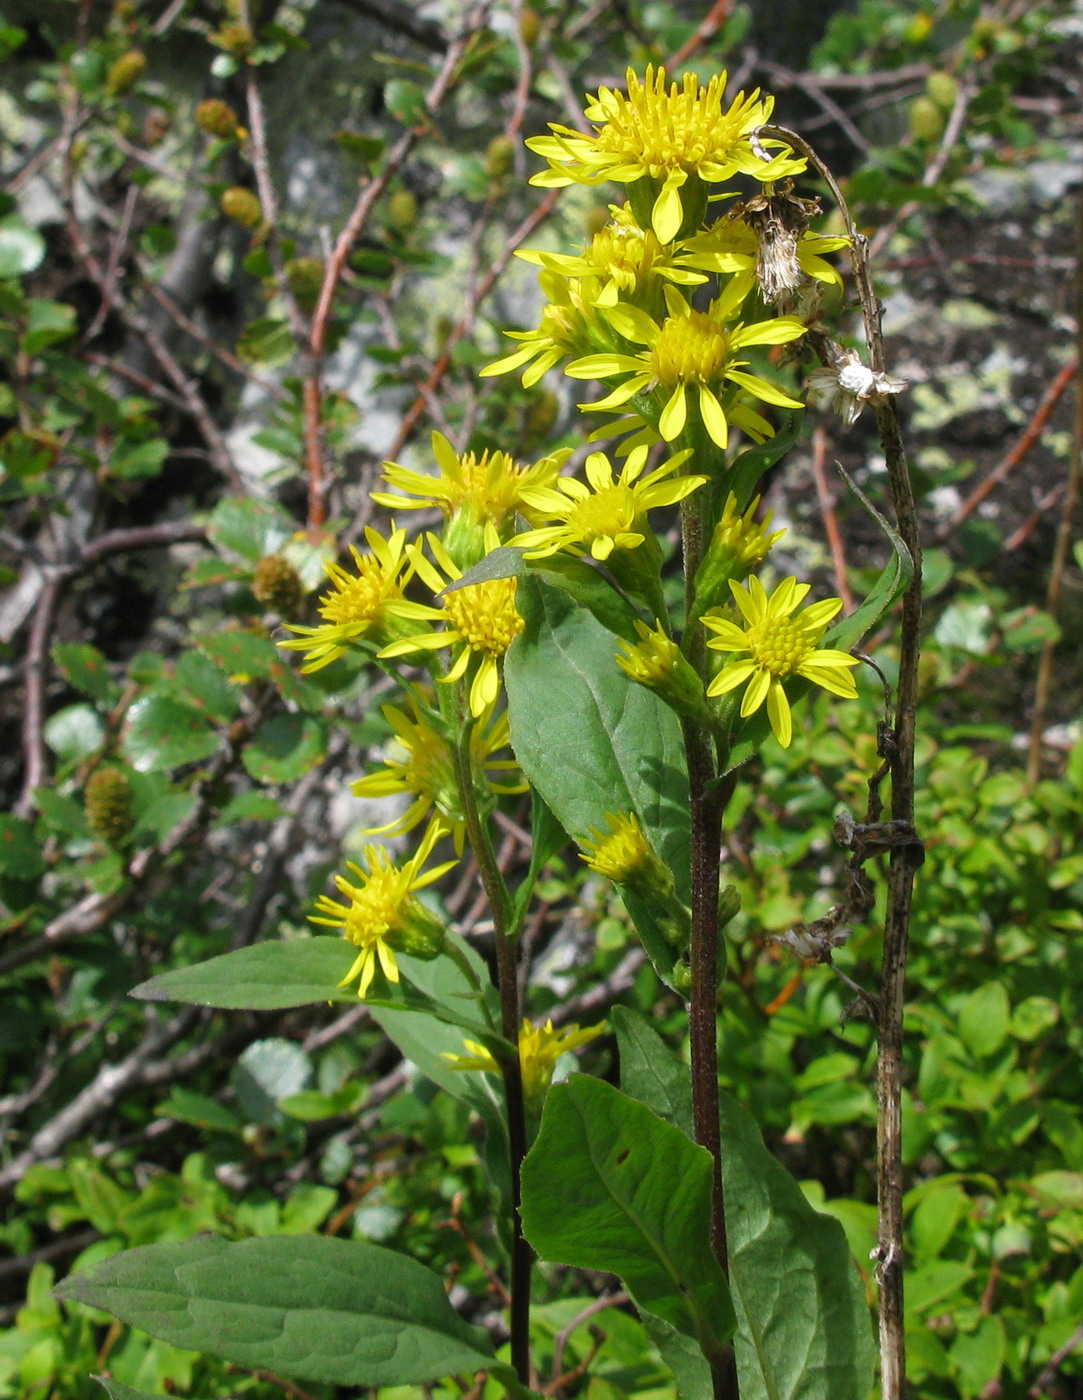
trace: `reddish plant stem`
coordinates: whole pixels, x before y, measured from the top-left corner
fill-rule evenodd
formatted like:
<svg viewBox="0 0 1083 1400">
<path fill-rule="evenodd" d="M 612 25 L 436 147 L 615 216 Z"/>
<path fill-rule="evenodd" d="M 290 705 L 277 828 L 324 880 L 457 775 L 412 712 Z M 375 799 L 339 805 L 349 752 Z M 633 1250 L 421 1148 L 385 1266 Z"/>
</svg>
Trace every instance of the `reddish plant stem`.
<svg viewBox="0 0 1083 1400">
<path fill-rule="evenodd" d="M 812 469 L 825 531 L 831 552 L 837 588 L 847 614 L 854 610 L 854 599 L 849 587 L 846 556 L 833 499 L 829 490 L 825 469 L 827 437 L 825 429 L 821 423 L 813 432 L 813 448 Z"/>
</svg>

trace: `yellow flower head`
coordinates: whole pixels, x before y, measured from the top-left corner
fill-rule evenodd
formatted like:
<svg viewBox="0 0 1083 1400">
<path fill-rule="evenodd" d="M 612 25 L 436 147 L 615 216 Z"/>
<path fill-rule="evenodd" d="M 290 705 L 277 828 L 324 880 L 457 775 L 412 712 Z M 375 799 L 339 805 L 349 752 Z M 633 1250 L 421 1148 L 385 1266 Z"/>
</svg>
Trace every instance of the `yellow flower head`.
<svg viewBox="0 0 1083 1400">
<path fill-rule="evenodd" d="M 510 543 L 526 548 L 526 558 L 542 558 L 564 549 L 577 555 L 587 551 L 597 560 L 607 560 L 614 550 L 631 550 L 644 543 L 649 529 L 646 518 L 648 510 L 681 501 L 709 479 L 703 476 L 684 476 L 665 481 L 690 455 L 688 450 L 679 452 L 640 480 L 650 450 L 645 444 L 632 450 L 618 477 L 614 477 L 612 465 L 604 453 L 590 453 L 585 463 L 586 484 L 575 477 L 560 477 L 555 488 L 525 489 L 523 498 L 541 517 L 558 522 L 518 534 Z"/>
<path fill-rule="evenodd" d="M 584 111 L 595 130 L 588 136 L 562 125 L 550 124 L 552 135 L 528 139 L 526 146 L 546 159 L 550 168 L 532 177 L 531 184 L 557 188 L 576 183 L 594 185 L 610 180 L 632 186 L 633 204 L 640 193 L 636 182 L 646 182 L 641 221 L 649 224 L 662 243 L 668 243 L 700 222 L 708 187 L 743 173 L 762 181 L 775 181 L 801 172 L 807 163 L 781 141 L 756 139 L 757 130 L 769 122 L 774 99 L 741 92 L 725 107 L 726 73 L 718 74 L 703 88 L 694 74 L 686 74 L 680 87 L 674 81 L 667 91 L 665 69 L 648 66 L 643 83 L 630 68 L 627 74 L 627 95 L 601 86 Z"/>
<path fill-rule="evenodd" d="M 387 540 L 369 526 L 364 533 L 372 552 L 363 556 L 354 545 L 350 546 L 357 573 L 351 573 L 333 561 L 327 560 L 324 565 L 333 587 L 319 599 L 319 613 L 326 620 L 319 628 L 286 624 L 287 630 L 300 634 L 299 638 L 277 643 L 284 649 L 304 651 L 306 664 L 301 668 L 304 674 L 319 670 L 344 654 L 350 645 L 366 637 L 379 644 L 396 631 L 391 620 L 410 617 L 414 606 L 403 598 L 403 587 L 412 574 L 405 551 L 406 531 L 393 528 Z"/>
<path fill-rule="evenodd" d="M 400 976 L 395 951 L 425 958 L 437 957 L 443 946 L 444 928 L 441 921 L 414 897 L 413 892 L 434 882 L 454 866 L 455 861 L 446 862 L 423 873 L 421 868 L 445 829 L 435 822 L 429 829 L 412 858 L 403 867 L 395 867 L 384 848 L 370 844 L 365 850 L 366 870 L 351 862 L 347 866 L 360 881 L 356 886 L 342 876 L 335 876 L 336 887 L 349 901 L 344 904 L 322 895 L 317 901 L 318 914 L 308 916 L 313 923 L 342 928 L 345 937 L 361 951 L 339 985 L 344 986 L 359 977 L 358 995 L 363 999 L 373 981 L 378 963 L 388 981 L 399 982 Z"/>
<path fill-rule="evenodd" d="M 571 449 L 563 449 L 548 456 L 531 466 L 518 466 L 507 453 L 501 451 L 457 454 L 444 434 L 433 432 L 432 448 L 440 473 L 436 477 L 416 472 L 393 462 L 384 462 L 384 479 L 392 488 L 407 494 L 396 495 L 385 492 L 371 492 L 371 499 L 392 510 L 440 508 L 449 520 L 465 510 L 480 526 L 490 522 L 499 530 L 517 511 L 528 512 L 522 496 L 523 487 L 548 486 L 555 481 Z"/>
<path fill-rule="evenodd" d="M 439 598 L 440 608 L 417 604 L 412 615 L 446 623 L 443 629 L 401 639 L 380 650 L 380 659 L 458 646 L 458 655 L 442 680 L 449 683 L 457 681 L 475 667 L 469 694 L 470 713 L 477 719 L 493 704 L 499 691 L 501 658 L 525 624 L 515 605 L 517 580 L 513 578 L 496 579 L 445 592 L 445 588 L 463 575 L 438 538 L 430 533 L 426 537 L 430 549 L 443 574 L 426 558 L 417 545 L 409 547 L 410 559 L 417 574 Z M 496 548 L 500 541 L 491 525 L 487 529 L 487 548 Z"/>
<path fill-rule="evenodd" d="M 492 377 L 526 366 L 520 379 L 524 387 L 531 388 L 552 368 L 570 355 L 577 353 L 590 343 L 590 324 L 593 319 L 594 283 L 569 285 L 565 279 L 550 272 L 543 272 L 538 281 L 548 300 L 536 330 L 526 332 L 504 332 L 507 336 L 520 342 L 518 349 L 481 369 L 479 377 Z"/>
<path fill-rule="evenodd" d="M 652 230 L 642 231 L 627 207 L 610 206 L 612 220 L 596 233 L 590 245 L 578 256 L 522 249 L 516 255 L 540 266 L 554 275 L 570 279 L 596 278 L 600 287 L 594 299 L 596 306 L 614 306 L 621 297 L 634 302 L 650 296 L 660 279 L 683 285 L 697 285 L 708 280 L 704 275 L 681 265 L 674 248 L 663 246 Z"/>
<path fill-rule="evenodd" d="M 637 817 L 632 813 L 624 814 L 606 813 L 607 831 L 590 828 L 589 837 L 582 839 L 580 843 L 584 848 L 581 857 L 592 870 L 619 884 L 631 884 L 639 872 L 650 862 L 657 859 Z"/>
<path fill-rule="evenodd" d="M 457 853 L 463 853 L 465 822 L 456 775 L 452 740 L 442 728 L 433 723 L 414 695 L 409 696 L 411 715 L 393 706 L 383 707 L 383 713 L 393 728 L 395 740 L 381 770 L 352 783 L 351 790 L 356 796 L 372 798 L 407 795 L 413 799 L 406 811 L 387 825 L 368 829 L 367 834 L 403 835 L 416 827 L 433 809 L 452 835 Z M 471 768 L 485 793 L 518 793 L 527 790 L 514 759 L 497 759 L 492 756 L 510 745 L 508 718 L 504 712 L 494 719 L 490 713 L 470 733 Z"/>
<path fill-rule="evenodd" d="M 748 682 L 740 710 L 742 719 L 754 713 L 766 701 L 771 727 L 781 746 L 788 747 L 792 739 L 792 713 L 782 682 L 792 676 L 800 676 L 843 698 L 857 698 L 856 684 L 850 669 L 858 664 L 857 659 L 840 650 L 817 648 L 827 626 L 842 607 L 842 599 L 827 599 L 812 605 L 797 616 L 791 616 L 809 592 L 809 586 L 790 576 L 781 583 L 769 598 L 758 578 L 751 577 L 747 587 L 731 580 L 730 589 L 747 625 L 743 629 L 730 620 L 705 614 L 703 624 L 718 635 L 708 641 L 709 648 L 728 653 L 749 652 L 748 656 L 724 666 L 708 687 L 710 697 L 727 693 Z"/>
<path fill-rule="evenodd" d="M 604 1022 L 588 1029 L 572 1025 L 562 1030 L 555 1029 L 550 1019 L 541 1027 L 524 1018 L 519 1037 L 518 1046 L 524 1093 L 528 1101 L 538 1103 L 549 1086 L 557 1060 L 565 1053 L 575 1049 L 602 1034 L 606 1027 Z M 470 1053 L 467 1057 L 444 1051 L 441 1056 L 459 1070 L 472 1070 L 499 1075 L 503 1073 L 497 1059 L 480 1043 L 467 1039 L 463 1043 Z"/>
<path fill-rule="evenodd" d="M 605 313 L 620 335 L 630 342 L 646 347 L 639 354 L 599 353 L 575 360 L 564 370 L 571 378 L 603 379 L 622 374 L 629 376 L 607 398 L 579 407 L 592 411 L 614 411 L 645 390 L 652 391 L 661 407 L 657 425 L 660 438 L 671 443 L 682 433 L 688 420 L 690 395 L 709 437 L 722 449 L 727 445 L 730 420 L 755 433 L 769 424 L 736 402 L 741 389 L 767 403 L 789 408 L 802 408 L 802 404 L 786 395 L 775 385 L 740 368 L 748 363 L 738 355 L 749 346 L 784 344 L 804 336 L 807 327 L 797 317 L 787 316 L 749 324 L 726 324 L 752 285 L 750 278 L 734 277 L 723 295 L 705 312 L 695 310 L 672 288 L 665 289 L 669 315 L 659 324 L 639 308 L 621 303 Z"/>
</svg>

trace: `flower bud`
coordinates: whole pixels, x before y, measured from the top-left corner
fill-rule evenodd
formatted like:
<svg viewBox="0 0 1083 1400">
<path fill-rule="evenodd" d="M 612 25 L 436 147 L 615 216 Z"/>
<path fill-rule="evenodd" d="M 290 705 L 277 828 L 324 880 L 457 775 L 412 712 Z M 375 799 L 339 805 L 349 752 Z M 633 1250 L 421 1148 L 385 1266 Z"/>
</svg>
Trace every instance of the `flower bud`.
<svg viewBox="0 0 1083 1400">
<path fill-rule="evenodd" d="M 736 497 L 730 492 L 696 575 L 696 613 L 701 613 L 713 605 L 722 597 L 729 598 L 727 586 L 730 580 L 741 581 L 762 563 L 772 546 L 786 531 L 769 532 L 773 513 L 768 511 L 762 524 L 754 519 L 761 498 L 756 495 L 743 514 L 738 512 Z"/>
<path fill-rule="evenodd" d="M 246 228 L 256 228 L 263 219 L 262 207 L 259 199 L 254 192 L 241 186 L 234 186 L 223 192 L 220 201 L 220 208 L 227 217 Z"/>
<path fill-rule="evenodd" d="M 672 872 L 657 857 L 635 814 L 606 813 L 606 832 L 591 827 L 589 837 L 579 840 L 584 849 L 581 858 L 596 872 L 624 886 L 646 900 L 668 904 L 674 897 L 674 882 Z"/>
<path fill-rule="evenodd" d="M 290 561 L 280 556 L 265 556 L 258 561 L 254 571 L 252 591 L 258 601 L 285 619 L 290 619 L 296 616 L 303 598 L 303 586 L 297 571 Z"/>
<path fill-rule="evenodd" d="M 415 196 L 409 190 L 401 189 L 394 192 L 390 199 L 388 207 L 388 218 L 393 227 L 402 232 L 406 232 L 413 227 L 417 219 L 417 202 Z"/>
<path fill-rule="evenodd" d="M 911 133 L 915 139 L 932 142 L 938 140 L 942 134 L 945 126 L 945 116 L 939 105 L 930 97 L 923 95 L 918 97 L 911 103 L 909 111 L 909 124 Z"/>
<path fill-rule="evenodd" d="M 656 693 L 677 712 L 692 717 L 703 717 L 705 710 L 704 690 L 702 681 L 676 643 L 659 626 L 653 630 L 637 619 L 634 624 L 641 641 L 634 645 L 624 640 L 618 642 L 624 653 L 618 653 L 616 660 L 619 667 L 631 679 Z"/>
<path fill-rule="evenodd" d="M 231 139 L 237 136 L 240 129 L 239 120 L 235 111 L 230 105 L 221 99 L 209 98 L 198 104 L 195 113 L 196 124 L 205 134 L 222 139 Z"/>
<path fill-rule="evenodd" d="M 952 74 L 941 71 L 930 73 L 926 80 L 926 94 L 941 110 L 948 112 L 953 108 L 958 96 L 958 82 Z"/>
<path fill-rule="evenodd" d="M 322 288 L 325 272 L 325 267 L 322 259 L 311 257 L 300 257 L 289 260 L 285 266 L 285 273 L 288 284 L 299 306 L 305 313 L 310 314 L 315 310 Z"/>
<path fill-rule="evenodd" d="M 114 61 L 109 70 L 106 83 L 107 89 L 112 95 L 118 95 L 127 91 L 139 80 L 147 66 L 147 58 L 141 51 L 133 49 L 122 55 Z"/>
<path fill-rule="evenodd" d="M 210 36 L 211 42 L 224 50 L 240 62 L 245 59 L 253 46 L 254 38 L 251 28 L 243 22 L 226 23 Z"/>
<path fill-rule="evenodd" d="M 115 847 L 122 844 L 132 829 L 132 792 L 128 774 L 116 766 L 96 769 L 87 780 L 84 795 L 85 812 L 91 831 L 108 845 Z"/>
</svg>

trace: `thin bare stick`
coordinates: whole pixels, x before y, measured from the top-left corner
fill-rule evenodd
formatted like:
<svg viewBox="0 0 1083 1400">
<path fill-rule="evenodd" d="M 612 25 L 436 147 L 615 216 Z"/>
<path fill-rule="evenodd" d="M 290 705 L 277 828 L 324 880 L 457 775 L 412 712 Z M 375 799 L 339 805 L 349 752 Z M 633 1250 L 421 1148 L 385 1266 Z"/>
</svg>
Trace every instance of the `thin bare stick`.
<svg viewBox="0 0 1083 1400">
<path fill-rule="evenodd" d="M 892 849 L 889 865 L 883 963 L 879 997 L 877 1088 L 877 1169 L 878 1207 L 877 1276 L 880 1288 L 879 1327 L 882 1400 L 905 1400 L 906 1385 L 903 1307 L 903 1179 L 901 1125 L 902 1059 L 906 969 L 914 876 L 924 854 L 917 837 Z M 872 400 L 887 465 L 897 528 L 913 560 L 913 576 L 903 596 L 899 646 L 899 671 L 893 727 L 881 732 L 881 755 L 889 764 L 892 779 L 891 820 L 912 833 L 914 818 L 914 757 L 922 601 L 921 547 L 911 481 L 894 396 L 877 393 Z M 862 308 L 869 365 L 874 373 L 885 373 L 880 304 L 872 281 L 869 241 L 860 234 L 833 175 L 803 138 L 783 127 L 766 128 L 803 152 L 829 186 L 846 221 L 854 278 Z M 966 113 L 962 96 L 956 110 Z M 950 147 L 945 139 L 945 162 Z"/>
</svg>

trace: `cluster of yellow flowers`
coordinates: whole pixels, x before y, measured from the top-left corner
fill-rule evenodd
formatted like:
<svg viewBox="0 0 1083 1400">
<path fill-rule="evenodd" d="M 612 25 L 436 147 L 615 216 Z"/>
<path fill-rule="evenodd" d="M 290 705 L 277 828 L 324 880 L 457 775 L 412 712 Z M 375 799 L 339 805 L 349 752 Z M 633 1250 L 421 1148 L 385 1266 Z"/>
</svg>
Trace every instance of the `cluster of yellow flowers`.
<svg viewBox="0 0 1083 1400">
<path fill-rule="evenodd" d="M 842 280 L 824 256 L 847 242 L 808 229 L 817 204 L 792 193 L 805 159 L 767 132 L 773 100 L 756 92 L 726 100 L 724 73 L 702 87 L 693 75 L 668 86 L 664 72 L 648 68 L 644 79 L 629 71 L 627 94 L 603 87 L 587 103 L 590 135 L 558 125 L 526 144 L 548 164 L 531 182 L 543 186 L 621 184 L 628 203 L 610 206 L 611 220 L 578 253 L 523 252 L 538 268 L 546 303 L 536 330 L 509 333 L 517 348 L 480 371 L 488 376 L 520 371 L 527 388 L 558 365 L 569 378 L 604 383 L 605 394 L 579 407 L 616 418 L 591 436 L 620 438 L 612 460 L 601 450 L 587 454 L 581 475 L 563 475 L 570 448 L 524 466 L 502 451 L 459 453 L 441 433 L 432 434 L 434 476 L 389 462 L 373 501 L 393 512 L 441 511 L 444 528 L 408 542 L 405 529 L 366 530 L 367 552 L 352 548 L 354 569 L 328 563 L 329 590 L 319 599 L 320 626 L 294 626 L 285 647 L 305 652 L 303 671 L 314 671 L 357 648 L 388 668 L 403 662 L 427 672 L 429 685 L 408 684 L 408 708 L 384 710 L 395 737 L 384 768 L 353 785 L 361 796 L 406 795 L 405 813 L 378 831 L 398 835 L 430 820 L 415 857 L 398 869 L 380 847 L 369 847 L 366 870 L 350 867 L 361 884 L 338 878 L 345 904 L 322 898 L 317 920 L 338 927 L 361 950 L 348 976 L 365 996 L 378 970 L 397 981 L 396 950 L 434 956 L 440 946 L 430 914 L 414 893 L 450 867 L 422 868 L 438 840 L 449 835 L 461 855 L 466 831 L 461 791 L 463 739 L 475 795 L 484 804 L 525 788 L 512 757 L 500 698 L 503 657 L 522 629 L 515 577 L 461 584 L 462 577 L 497 546 L 517 546 L 527 562 L 561 553 L 594 561 L 649 615 L 614 663 L 681 712 L 710 724 L 739 723 L 732 693 L 742 689 L 740 719 L 765 707 L 776 739 L 788 746 L 794 730 L 786 683 L 799 676 L 843 697 L 856 695 L 852 655 L 819 646 L 842 602 L 832 598 L 798 611 L 810 588 L 788 576 L 769 594 L 755 574 L 782 533 L 756 518 L 760 498 L 730 478 L 733 436 L 762 443 L 775 432 L 766 410 L 802 408 L 766 363 L 754 364 L 748 352 L 798 344 L 818 314 L 824 287 Z M 706 628 L 712 664 L 696 670 L 661 601 L 664 554 L 649 513 L 689 501 L 697 492 L 708 527 L 685 636 Z M 634 815 L 613 815 L 609 833 L 577 833 L 593 868 L 629 886 L 663 877 Z M 557 1036 L 527 1025 L 519 1052 L 545 1082 L 557 1052 L 582 1042 L 588 1032 Z M 755 181 L 759 192 L 741 200 L 716 187 L 737 178 Z M 498 1069 L 489 1052 L 475 1046 L 460 1068 Z M 713 203 L 733 198 L 722 217 L 707 219 Z"/>
</svg>

